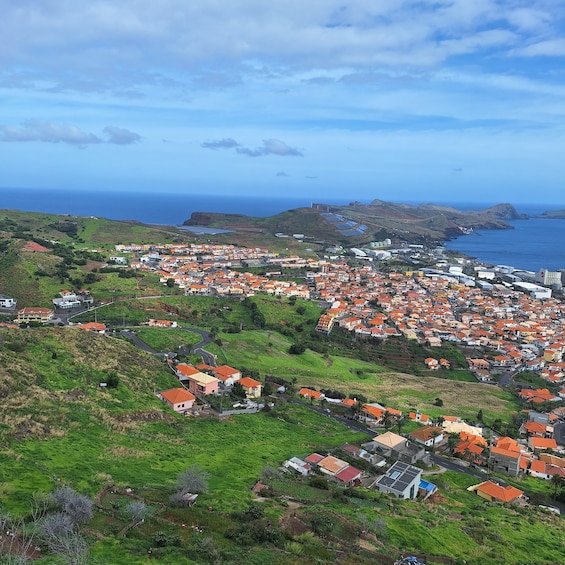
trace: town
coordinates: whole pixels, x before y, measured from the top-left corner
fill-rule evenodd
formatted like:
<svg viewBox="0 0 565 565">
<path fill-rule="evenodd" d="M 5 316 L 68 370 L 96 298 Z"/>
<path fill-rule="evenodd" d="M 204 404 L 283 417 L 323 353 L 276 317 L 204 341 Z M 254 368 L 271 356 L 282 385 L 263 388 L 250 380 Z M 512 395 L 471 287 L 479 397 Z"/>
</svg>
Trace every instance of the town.
<svg viewBox="0 0 565 565">
<path fill-rule="evenodd" d="M 427 254 L 435 263 L 428 268 L 382 269 L 383 261 L 368 261 L 365 251 L 353 249 L 349 261 L 342 255 L 309 260 L 298 256 L 280 256 L 262 248 L 244 248 L 231 245 L 199 244 L 136 245 L 117 245 L 107 260 L 114 265 L 159 275 L 162 285 L 179 287 L 186 296 L 250 297 L 262 293 L 275 296 L 316 301 L 322 308 L 316 331 L 329 335 L 336 326 L 366 339 L 385 340 L 395 335 L 441 350 L 442 343 L 448 342 L 463 346 L 465 351 L 489 350 L 488 356 L 465 355 L 468 369 L 480 383 L 513 384 L 513 376 L 524 371 L 536 374 L 548 383 L 546 388 L 523 387 L 517 392 L 524 406 L 518 437 L 506 437 L 483 425 L 479 416 L 472 426 L 456 415 L 443 415 L 436 421 L 420 411 L 404 414 L 396 408 L 349 398 L 334 398 L 303 386 L 297 394 L 335 414 L 351 411 L 356 420 L 376 429 L 386 427 L 386 433 L 375 437 L 366 453 L 384 453 L 401 463 L 431 462 L 426 448 L 449 453 L 476 469 L 516 476 L 524 474 L 556 482 L 565 477 L 565 386 L 565 332 L 562 321 L 565 317 L 565 303 L 551 296 L 552 288 L 560 289 L 562 272 L 525 273 L 505 266 L 488 267 L 458 256 L 449 261 L 438 248 L 428 251 L 418 245 L 402 249 L 413 261 Z M 234 404 L 233 413 L 254 412 L 261 406 L 262 383 L 229 366 L 174 364 L 169 360 L 182 388 L 160 391 L 158 396 L 175 410 L 187 414 L 196 414 L 195 403 L 209 406 L 212 396 L 226 394 L 235 386 L 244 401 Z M 53 301 L 53 309 L 41 307 L 19 309 L 14 318 L 14 324 L 49 323 L 57 312 L 92 307 L 94 300 L 88 290 L 61 292 Z M 479 495 L 488 489 L 490 499 L 508 501 L 509 493 L 489 480 L 476 488 Z M 450 371 L 450 361 L 438 355 L 424 359 L 429 371 Z M 317 460 L 307 460 L 289 464 L 303 474 L 310 464 L 339 479 L 339 472 L 333 473 Z M 405 438 L 388 430 L 397 424 L 400 433 L 403 421 L 413 421 L 423 425 Z M 79 324 L 83 329 L 106 333 L 104 324 Z M 11 297 L 1 296 L 0 307 L 14 309 L 16 305 Z M 176 322 L 148 320 L 150 326 L 175 327 Z M 354 483 L 362 474 L 349 472 L 346 483 Z M 262 276 L 245 270 L 251 267 L 264 267 Z M 513 489 L 512 501 L 524 494 Z M 381 487 L 388 492 L 396 492 L 393 487 Z M 412 499 L 418 489 L 409 489 Z M 387 250 L 385 260 L 394 254 Z"/>
</svg>

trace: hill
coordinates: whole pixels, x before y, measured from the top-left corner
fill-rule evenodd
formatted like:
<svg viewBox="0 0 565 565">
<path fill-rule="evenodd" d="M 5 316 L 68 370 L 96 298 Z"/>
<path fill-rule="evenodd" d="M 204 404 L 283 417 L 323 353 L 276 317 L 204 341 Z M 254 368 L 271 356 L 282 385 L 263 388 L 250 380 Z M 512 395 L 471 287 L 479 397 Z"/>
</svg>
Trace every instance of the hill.
<svg viewBox="0 0 565 565">
<path fill-rule="evenodd" d="M 281 462 L 294 455 L 304 456 L 313 451 L 347 457 L 336 447 L 345 442 L 359 443 L 368 436 L 350 430 L 334 419 L 281 399 L 270 411 L 221 419 L 206 417 L 187 418 L 172 412 L 155 397 L 154 390 L 174 386 L 176 381 L 165 364 L 118 338 L 91 334 L 72 327 L 28 330 L 0 330 L 0 394 L 1 402 L 0 485 L 3 509 L 32 521 L 28 511 L 31 499 L 65 484 L 90 497 L 94 505 L 93 519 L 80 531 L 95 563 L 146 563 L 147 552 L 167 563 L 273 563 L 282 564 L 333 563 L 337 559 L 350 564 L 393 563 L 394 557 L 410 551 L 426 557 L 428 564 L 477 564 L 526 562 L 533 546 L 537 546 L 536 563 L 558 563 L 562 552 L 560 518 L 532 507 L 526 509 L 487 504 L 465 489 L 478 479 L 452 472 L 426 476 L 442 490 L 426 502 L 397 500 L 368 489 L 346 489 L 317 476 L 303 479 L 277 469 Z M 209 475 L 208 488 L 191 508 L 171 506 L 170 498 L 177 476 L 196 465 Z M 133 523 L 129 514 L 132 502 L 143 503 L 145 520 Z M 99 382 L 115 373 L 117 388 L 99 388 Z M 257 499 L 250 489 L 259 478 L 265 487 Z"/>
<path fill-rule="evenodd" d="M 266 218 L 257 218 L 241 215 L 195 212 L 184 224 L 188 226 L 203 226 L 227 229 L 237 232 L 273 234 L 305 234 L 306 240 L 344 243 L 349 245 L 389 238 L 396 242 L 422 243 L 431 244 L 438 243 L 475 229 L 507 229 L 511 227 L 506 220 L 525 219 L 525 215 L 519 214 L 511 204 L 501 204 L 481 210 L 463 211 L 450 207 L 428 204 L 415 206 L 374 200 L 369 205 L 355 202 L 342 206 L 314 203 L 311 208 L 299 208 Z"/>
</svg>

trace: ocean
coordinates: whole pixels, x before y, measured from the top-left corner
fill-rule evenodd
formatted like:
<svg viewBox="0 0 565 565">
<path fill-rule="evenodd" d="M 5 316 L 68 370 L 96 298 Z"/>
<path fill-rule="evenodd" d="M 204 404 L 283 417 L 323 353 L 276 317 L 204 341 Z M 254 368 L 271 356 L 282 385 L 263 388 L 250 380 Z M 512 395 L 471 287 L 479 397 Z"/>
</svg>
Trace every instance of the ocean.
<svg viewBox="0 0 565 565">
<path fill-rule="evenodd" d="M 344 205 L 356 199 L 352 197 L 336 198 L 314 197 L 292 197 L 280 198 L 168 193 L 159 192 L 145 193 L 85 190 L 77 191 L 45 189 L 20 189 L 0 188 L 0 209 L 12 209 L 50 213 L 100 217 L 118 220 L 137 220 L 144 223 L 163 225 L 180 225 L 191 217 L 192 212 L 216 212 L 242 214 L 259 217 L 263 217 L 300 207 L 309 207 L 313 201 Z M 482 230 L 445 243 L 447 249 L 460 252 L 491 264 L 503 264 L 526 270 L 537 271 L 542 268 L 552 270 L 565 269 L 565 220 L 552 220 L 533 217 L 529 219 L 509 222 L 514 228 L 510 230 Z M 548 209 L 561 209 L 565 206 L 516 205 L 517 211 L 534 216 Z M 497 203 L 458 203 L 436 202 L 462 209 L 481 209 Z M 362 202 L 367 203 L 372 199 L 357 199 Z M 406 202 L 413 205 L 419 202 Z"/>
<path fill-rule="evenodd" d="M 553 271 L 565 268 L 565 219 L 544 219 L 536 217 L 532 217 L 526 220 L 517 220 L 507 222 L 515 229 L 505 230 L 479 230 L 469 235 L 459 237 L 444 244 L 447 249 L 459 252 L 476 258 L 486 263 L 497 265 L 506 265 L 521 269 L 535 272 L 544 269 Z"/>
<path fill-rule="evenodd" d="M 193 194 L 156 192 L 146 193 L 83 190 L 77 191 L 43 189 L 18 189 L 0 188 L 0 209 L 14 209 L 26 211 L 101 217 L 114 220 L 135 220 L 145 223 L 161 225 L 180 225 L 190 218 L 192 212 L 213 212 L 242 214 L 259 217 L 269 216 L 291 209 L 301 207 L 310 207 L 314 200 L 304 197 L 293 197 L 281 198 Z M 345 205 L 351 200 L 330 198 L 322 199 L 324 203 Z"/>
</svg>

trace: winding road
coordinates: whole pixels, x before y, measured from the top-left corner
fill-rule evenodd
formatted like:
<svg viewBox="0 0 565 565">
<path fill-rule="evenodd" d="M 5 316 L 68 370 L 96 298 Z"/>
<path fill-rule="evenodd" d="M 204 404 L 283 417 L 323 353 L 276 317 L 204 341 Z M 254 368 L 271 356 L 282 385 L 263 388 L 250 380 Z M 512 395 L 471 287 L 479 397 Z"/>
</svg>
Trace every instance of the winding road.
<svg viewBox="0 0 565 565">
<path fill-rule="evenodd" d="M 188 354 L 192 353 L 200 355 L 203 359 L 204 363 L 214 367 L 217 366 L 216 356 L 203 348 L 213 341 L 208 332 L 195 328 L 182 327 L 178 329 L 198 334 L 201 338 L 201 341 L 191 348 L 185 347 L 180 349 L 179 353 L 184 354 Z M 138 337 L 133 330 L 121 330 L 120 334 L 129 340 L 139 348 L 146 352 L 155 355 L 162 356 L 166 353 L 157 351 L 152 348 Z"/>
</svg>

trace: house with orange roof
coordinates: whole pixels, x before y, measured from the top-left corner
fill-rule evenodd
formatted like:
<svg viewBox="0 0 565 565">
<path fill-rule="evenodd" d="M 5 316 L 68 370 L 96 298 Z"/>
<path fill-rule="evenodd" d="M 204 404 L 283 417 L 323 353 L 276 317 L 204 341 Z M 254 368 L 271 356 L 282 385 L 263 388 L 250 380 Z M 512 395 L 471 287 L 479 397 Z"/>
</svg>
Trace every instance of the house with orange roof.
<svg viewBox="0 0 565 565">
<path fill-rule="evenodd" d="M 177 412 L 184 413 L 192 409 L 196 398 L 192 393 L 183 388 L 175 388 L 166 390 L 159 393 L 159 398 L 167 403 L 171 408 Z"/>
<path fill-rule="evenodd" d="M 439 368 L 439 362 L 438 360 L 434 358 L 429 357 L 424 360 L 424 362 L 428 368 L 428 369 L 433 370 L 438 370 Z"/>
<path fill-rule="evenodd" d="M 323 314 L 319 319 L 316 327 L 316 331 L 329 335 L 334 326 L 335 320 L 335 316 L 327 314 Z"/>
<path fill-rule="evenodd" d="M 415 442 L 423 444 L 427 447 L 431 447 L 440 443 L 444 438 L 444 429 L 434 426 L 425 426 L 415 430 L 409 434 L 410 439 L 414 440 Z"/>
<path fill-rule="evenodd" d="M 366 423 L 375 425 L 381 422 L 385 414 L 385 409 L 379 405 L 363 404 L 360 416 Z"/>
<path fill-rule="evenodd" d="M 502 472 L 512 476 L 517 476 L 521 469 L 520 465 L 521 461 L 521 451 L 513 451 L 496 446 L 490 448 L 489 460 L 489 464 L 493 471 L 498 472 Z"/>
<path fill-rule="evenodd" d="M 476 445 L 483 447 L 488 447 L 488 441 L 483 437 L 475 434 L 471 434 L 467 432 L 461 431 L 463 432 L 459 432 L 459 439 L 462 441 L 467 441 Z"/>
<path fill-rule="evenodd" d="M 460 456 L 464 459 L 470 462 L 477 464 L 483 464 L 487 462 L 483 456 L 484 448 L 481 446 L 468 441 L 460 441 L 454 449 L 453 453 Z"/>
<path fill-rule="evenodd" d="M 498 438 L 496 443 L 496 447 L 510 451 L 518 453 L 522 451 L 518 443 L 515 439 L 506 436 L 502 436 Z"/>
<path fill-rule="evenodd" d="M 89 331 L 102 334 L 106 332 L 107 328 L 104 324 L 96 322 L 89 322 L 87 323 L 83 323 L 78 325 L 77 327 L 82 330 Z"/>
<path fill-rule="evenodd" d="M 330 455 L 329 455 L 320 460 L 317 464 L 318 468 L 324 473 L 332 476 L 346 468 L 350 464 L 340 459 Z"/>
<path fill-rule="evenodd" d="M 178 378 L 181 380 L 189 377 L 200 372 L 200 371 L 191 365 L 184 363 L 178 363 L 175 370 Z"/>
<path fill-rule="evenodd" d="M 521 399 L 527 402 L 539 403 L 553 401 L 560 401 L 561 399 L 559 396 L 552 393 L 547 389 L 522 389 L 519 394 Z"/>
<path fill-rule="evenodd" d="M 551 450 L 557 449 L 557 444 L 555 440 L 556 439 L 543 437 L 532 436 L 528 438 L 528 446 L 535 452 Z"/>
<path fill-rule="evenodd" d="M 357 404 L 357 400 L 349 398 L 346 398 L 341 401 L 342 406 L 344 406 L 350 408 L 356 405 Z"/>
<path fill-rule="evenodd" d="M 547 463 L 548 465 L 555 466 L 565 469 L 565 458 L 556 456 L 556 455 L 549 453 L 539 453 L 539 459 Z"/>
<path fill-rule="evenodd" d="M 244 377 L 239 380 L 240 385 L 242 386 L 246 394 L 247 398 L 257 398 L 261 396 L 262 386 L 261 382 L 255 380 L 249 377 Z"/>
<path fill-rule="evenodd" d="M 303 387 L 304 388 L 301 388 L 298 394 L 303 397 L 308 398 L 315 400 L 320 400 L 325 396 L 321 392 Z"/>
<path fill-rule="evenodd" d="M 491 481 L 486 481 L 469 489 L 470 490 L 474 490 L 480 497 L 492 502 L 495 501 L 508 503 L 517 501 L 523 498 L 523 491 L 509 485 L 503 487 Z"/>
<path fill-rule="evenodd" d="M 397 419 L 402 417 L 402 411 L 394 408 L 388 407 L 385 408 L 386 413 L 393 417 Z"/>
<path fill-rule="evenodd" d="M 532 476 L 538 478 L 546 479 L 546 480 L 550 478 L 550 476 L 547 472 L 547 465 L 544 461 L 537 459 L 533 459 L 530 463 L 529 469 L 526 471 Z"/>
<path fill-rule="evenodd" d="M 553 428 L 549 425 L 549 430 L 547 425 L 543 423 L 531 420 L 529 420 L 522 425 L 520 430 L 523 435 L 530 437 L 530 436 L 543 437 L 549 437 L 552 433 Z"/>
<path fill-rule="evenodd" d="M 236 382 L 240 380 L 242 376 L 241 372 L 237 369 L 234 368 L 227 365 L 222 365 L 211 369 L 215 377 L 219 379 L 221 383 L 225 386 L 232 386 Z"/>
</svg>

